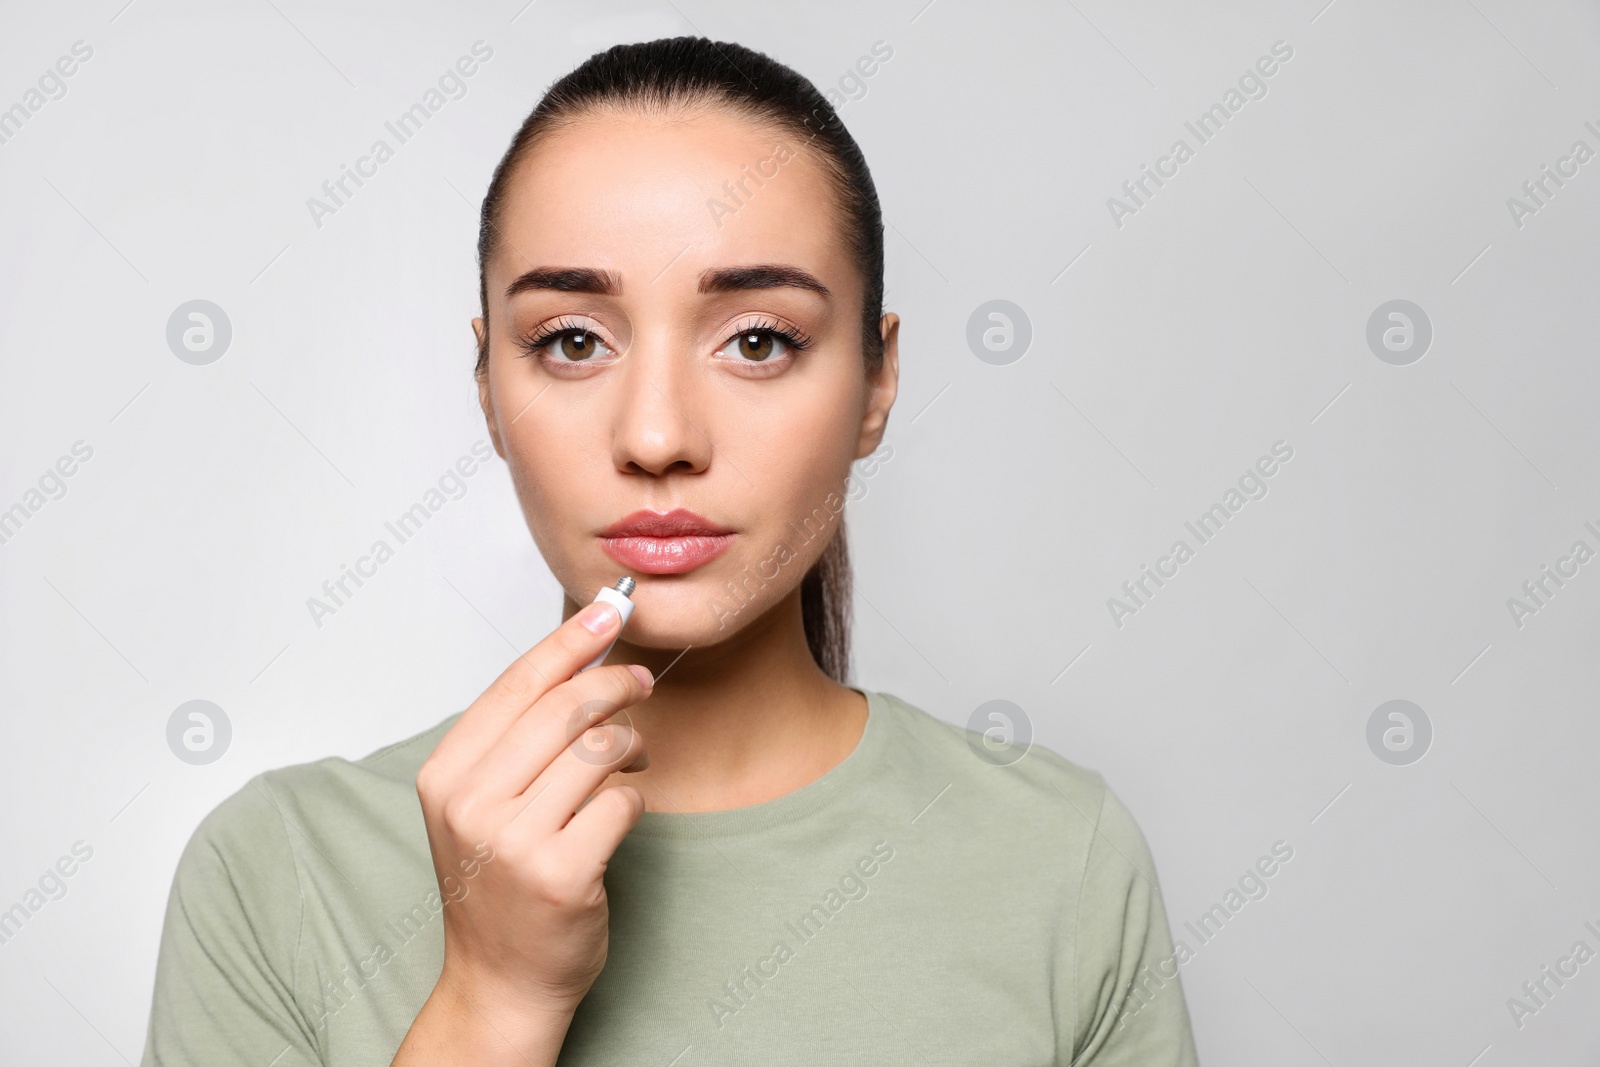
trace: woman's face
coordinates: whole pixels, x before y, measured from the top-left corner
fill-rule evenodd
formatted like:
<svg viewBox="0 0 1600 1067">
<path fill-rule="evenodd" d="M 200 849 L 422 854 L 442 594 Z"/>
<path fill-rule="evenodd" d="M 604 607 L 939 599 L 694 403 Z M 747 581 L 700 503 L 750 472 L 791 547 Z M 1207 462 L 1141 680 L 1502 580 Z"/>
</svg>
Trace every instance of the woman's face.
<svg viewBox="0 0 1600 1067">
<path fill-rule="evenodd" d="M 884 369 L 867 375 L 861 349 L 862 280 L 847 251 L 840 214 L 819 163 L 795 137 L 713 108 L 662 116 L 622 110 L 589 115 L 545 138 L 512 175 L 502 204 L 497 250 L 486 266 L 489 360 L 480 394 L 496 450 L 507 462 L 533 538 L 572 602 L 581 605 L 625 573 L 638 581 L 630 643 L 661 648 L 716 644 L 749 624 L 796 588 L 839 524 L 851 462 L 878 447 L 897 388 L 897 318 L 883 316 Z M 485 321 L 473 320 L 481 343 Z"/>
</svg>

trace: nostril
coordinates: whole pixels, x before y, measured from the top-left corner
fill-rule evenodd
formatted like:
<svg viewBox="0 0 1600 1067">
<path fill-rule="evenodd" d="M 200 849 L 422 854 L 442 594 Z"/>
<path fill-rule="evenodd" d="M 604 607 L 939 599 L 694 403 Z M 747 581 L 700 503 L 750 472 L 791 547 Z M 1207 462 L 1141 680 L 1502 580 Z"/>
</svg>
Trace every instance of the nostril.
<svg viewBox="0 0 1600 1067">
<path fill-rule="evenodd" d="M 613 425 L 612 453 L 616 469 L 625 473 L 643 473 L 658 477 L 678 473 L 695 473 L 708 467 L 714 449 L 706 432 L 705 419 L 700 417 L 685 390 L 691 383 L 680 376 L 689 372 L 686 367 L 653 365 L 647 374 L 640 350 L 635 351 L 636 365 L 628 371 Z M 666 352 L 658 362 L 668 362 Z"/>
</svg>

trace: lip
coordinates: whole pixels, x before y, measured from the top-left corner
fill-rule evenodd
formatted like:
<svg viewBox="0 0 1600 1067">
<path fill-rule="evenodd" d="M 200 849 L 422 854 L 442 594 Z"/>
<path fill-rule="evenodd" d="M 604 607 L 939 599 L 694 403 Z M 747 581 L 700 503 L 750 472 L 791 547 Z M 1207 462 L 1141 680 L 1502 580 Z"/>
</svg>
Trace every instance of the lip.
<svg viewBox="0 0 1600 1067">
<path fill-rule="evenodd" d="M 678 574 L 694 570 L 723 554 L 731 545 L 736 533 L 733 529 L 712 522 L 688 509 L 677 508 L 664 513 L 642 510 L 636 511 L 599 532 L 603 550 L 613 559 L 638 572 L 649 574 Z"/>
</svg>

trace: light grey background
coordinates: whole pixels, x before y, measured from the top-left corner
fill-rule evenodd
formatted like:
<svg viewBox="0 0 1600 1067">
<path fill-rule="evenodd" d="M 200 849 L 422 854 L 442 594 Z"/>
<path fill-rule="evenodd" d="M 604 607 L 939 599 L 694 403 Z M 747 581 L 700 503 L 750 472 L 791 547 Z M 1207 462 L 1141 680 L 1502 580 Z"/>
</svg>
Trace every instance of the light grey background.
<svg viewBox="0 0 1600 1067">
<path fill-rule="evenodd" d="M 456 712 L 558 619 L 559 592 L 526 533 L 503 463 L 488 465 L 335 616 L 314 625 L 305 603 L 485 436 L 471 381 L 476 209 L 492 167 L 544 87 L 595 49 L 690 31 L 766 50 L 829 89 L 881 40 L 894 52 L 841 112 L 868 155 L 887 214 L 888 305 L 904 317 L 902 394 L 887 437 L 894 451 L 849 510 L 857 583 L 857 684 L 893 692 L 954 723 L 993 698 L 1022 706 L 1040 743 L 1105 774 L 1149 836 L 1175 933 L 1197 951 L 1182 971 L 1203 1063 L 1218 1064 L 1589 1064 L 1600 1049 L 1600 961 L 1589 963 L 1519 1029 L 1506 1001 L 1600 926 L 1596 689 L 1600 562 L 1589 562 L 1519 627 L 1506 602 L 1600 523 L 1594 307 L 1600 159 L 1590 161 L 1519 228 L 1506 201 L 1581 140 L 1600 151 L 1600 14 L 1592 3 L 1497 0 L 975 3 L 750 5 L 725 2 L 323 5 L 294 0 L 115 0 L 85 5 L 5 5 L 0 107 L 11 107 L 80 39 L 94 54 L 0 149 L 1 509 L 12 507 L 80 439 L 94 454 L 0 549 L 0 910 L 81 840 L 94 854 L 0 951 L 0 1040 L 7 1062 L 117 1063 L 140 1055 L 163 905 L 178 852 L 202 815 L 260 770 L 334 754 L 356 757 Z M 317 227 L 306 204 L 479 39 L 494 56 L 344 207 Z M 1107 604 L 1280 439 L 1294 456 L 1137 614 L 1116 625 Z M 1391 366 L 1367 347 L 1368 316 L 1394 298 L 1425 309 L 1434 339 L 1419 362 Z M 1434 728 L 1425 757 L 1397 767 L 1368 749 L 1368 716 L 1392 698 L 1415 702 Z M 168 316 L 195 298 L 224 308 L 233 338 L 222 359 L 195 367 L 167 347 Z M 994 298 L 1025 309 L 1033 340 L 1021 360 L 994 366 L 967 347 L 968 316 Z M 168 750 L 168 719 L 187 700 L 215 701 L 233 727 L 223 758 L 194 766 Z M 1294 53 L 1207 145 L 1184 130 L 1279 40 Z M 1184 932 L 1279 840 L 1293 856 L 1206 946 Z M 1196 155 L 1118 227 L 1106 202 L 1181 136 Z"/>
</svg>

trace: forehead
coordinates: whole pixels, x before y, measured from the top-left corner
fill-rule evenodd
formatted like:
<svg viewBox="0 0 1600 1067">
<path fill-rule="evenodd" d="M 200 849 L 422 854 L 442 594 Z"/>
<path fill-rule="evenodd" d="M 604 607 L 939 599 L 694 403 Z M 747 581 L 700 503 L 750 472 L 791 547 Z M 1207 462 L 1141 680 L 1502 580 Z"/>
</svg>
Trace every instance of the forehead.
<svg viewBox="0 0 1600 1067">
<path fill-rule="evenodd" d="M 490 271 L 505 278 L 531 265 L 588 266 L 612 270 L 623 276 L 625 294 L 643 284 L 692 285 L 700 269 L 744 263 L 785 262 L 807 269 L 846 291 L 851 273 L 837 202 L 822 164 L 800 136 L 720 109 L 702 107 L 659 113 L 619 109 L 586 114 L 546 135 L 511 175 L 501 204 L 499 241 Z"/>
</svg>

